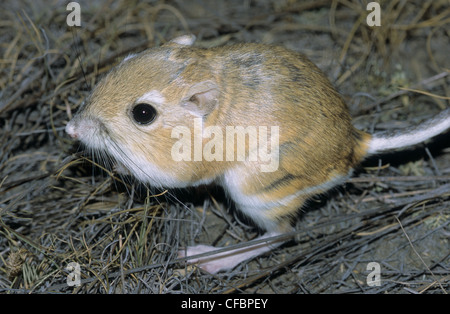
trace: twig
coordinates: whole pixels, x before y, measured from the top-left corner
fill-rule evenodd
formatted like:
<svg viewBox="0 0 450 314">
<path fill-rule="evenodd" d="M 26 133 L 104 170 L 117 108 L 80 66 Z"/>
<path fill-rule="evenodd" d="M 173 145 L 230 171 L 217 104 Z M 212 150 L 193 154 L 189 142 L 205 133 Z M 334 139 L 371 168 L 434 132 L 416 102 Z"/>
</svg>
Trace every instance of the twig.
<svg viewBox="0 0 450 314">
<path fill-rule="evenodd" d="M 440 280 L 436 277 L 432 271 L 425 262 L 415 248 L 408 235 L 404 229 L 402 224 L 398 217 L 396 215 L 394 216 L 401 228 L 411 247 L 420 260 L 430 273 L 434 279 L 435 281 L 440 287 L 443 292 L 443 293 L 447 294 L 447 292 L 442 285 Z"/>
</svg>

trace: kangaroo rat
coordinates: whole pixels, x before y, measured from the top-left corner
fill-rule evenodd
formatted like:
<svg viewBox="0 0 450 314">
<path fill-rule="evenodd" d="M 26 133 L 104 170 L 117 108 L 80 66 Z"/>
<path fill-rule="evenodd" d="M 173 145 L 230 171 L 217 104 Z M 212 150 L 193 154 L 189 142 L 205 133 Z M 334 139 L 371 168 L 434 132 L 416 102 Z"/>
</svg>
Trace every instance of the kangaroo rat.
<svg viewBox="0 0 450 314">
<path fill-rule="evenodd" d="M 192 47 L 196 37 L 189 35 L 176 38 L 166 44 L 126 58 L 100 81 L 74 117 L 66 126 L 66 133 L 93 149 L 106 152 L 124 169 L 141 181 L 155 186 L 171 188 L 194 186 L 213 182 L 221 185 L 240 210 L 267 232 L 262 238 L 290 231 L 293 218 L 308 198 L 333 188 L 350 176 L 353 168 L 369 155 L 413 145 L 446 131 L 450 126 L 450 109 L 446 109 L 436 117 L 416 127 L 392 134 L 386 133 L 368 134 L 353 127 L 347 107 L 339 93 L 335 90 L 322 71 L 303 55 L 280 47 L 258 44 L 244 44 L 206 49 Z M 268 242 L 191 261 L 212 273 L 231 268 L 243 261 L 268 251 L 280 244 Z M 261 169 L 268 162 L 261 158 L 269 146 L 251 146 L 251 138 L 267 143 L 267 136 L 271 138 L 270 145 L 274 167 L 268 171 Z M 242 142 L 247 153 L 244 159 L 232 158 L 241 148 L 238 141 L 227 140 L 230 129 L 238 138 L 240 129 L 249 139 Z M 190 256 L 214 250 L 213 246 L 197 245 L 180 252 L 180 256 Z M 256 158 L 251 158 L 251 153 L 257 151 Z M 206 151 L 214 157 L 202 155 Z M 226 139 L 220 143 L 220 136 Z M 200 133 L 194 131 L 200 127 Z"/>
</svg>

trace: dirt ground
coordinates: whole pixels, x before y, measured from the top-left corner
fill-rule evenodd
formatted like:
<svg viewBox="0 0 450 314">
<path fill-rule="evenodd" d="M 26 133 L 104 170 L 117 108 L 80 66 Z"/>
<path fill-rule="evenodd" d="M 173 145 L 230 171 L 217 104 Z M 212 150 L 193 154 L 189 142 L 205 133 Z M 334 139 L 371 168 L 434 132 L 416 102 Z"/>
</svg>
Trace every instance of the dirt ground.
<svg viewBox="0 0 450 314">
<path fill-rule="evenodd" d="M 367 23 L 366 1 L 346 0 L 296 0 L 88 1 L 78 1 L 81 9 L 81 27 L 67 26 L 68 10 L 64 1 L 6 0 L 0 6 L 0 293 L 396 293 L 448 293 L 450 286 L 450 150 L 448 134 L 403 152 L 368 159 L 343 186 L 312 200 L 300 211 L 295 233 L 289 234 L 289 241 L 278 249 L 240 265 L 231 271 L 212 275 L 177 261 L 179 248 L 198 243 L 222 246 L 244 244 L 257 236 L 258 232 L 250 222 L 236 213 L 219 188 L 211 187 L 173 191 L 149 190 L 130 179 L 124 180 L 83 154 L 82 148 L 65 134 L 64 127 L 98 80 L 127 54 L 158 45 L 178 35 L 192 33 L 198 37 L 197 46 L 208 47 L 243 42 L 258 42 L 280 45 L 304 53 L 324 71 L 346 100 L 357 127 L 369 131 L 403 128 L 423 121 L 450 105 L 450 8 L 447 0 L 380 1 L 381 26 L 370 27 Z M 80 285 L 67 284 L 67 279 L 75 270 L 68 265 L 79 265 Z M 373 282 L 373 274 L 378 268 L 381 282 Z"/>
</svg>

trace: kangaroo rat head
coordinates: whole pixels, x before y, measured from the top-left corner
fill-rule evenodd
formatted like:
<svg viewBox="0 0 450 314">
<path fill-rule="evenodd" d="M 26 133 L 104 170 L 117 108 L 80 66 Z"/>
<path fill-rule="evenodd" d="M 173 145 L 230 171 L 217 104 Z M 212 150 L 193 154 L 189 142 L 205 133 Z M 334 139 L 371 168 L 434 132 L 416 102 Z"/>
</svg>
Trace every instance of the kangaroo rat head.
<svg viewBox="0 0 450 314">
<path fill-rule="evenodd" d="M 216 106 L 219 89 L 214 81 L 206 64 L 202 64 L 191 52 L 189 47 L 195 40 L 195 36 L 182 36 L 160 47 L 147 50 L 139 54 L 127 57 L 98 83 L 91 94 L 67 126 L 66 131 L 70 136 L 79 140 L 89 148 L 108 153 L 121 166 L 140 180 L 157 186 L 174 187 L 181 187 L 208 181 L 208 175 L 204 173 L 200 164 L 176 161 L 171 158 L 171 150 L 178 139 L 171 136 L 173 128 L 183 126 L 191 129 L 195 118 L 206 119 Z"/>
</svg>

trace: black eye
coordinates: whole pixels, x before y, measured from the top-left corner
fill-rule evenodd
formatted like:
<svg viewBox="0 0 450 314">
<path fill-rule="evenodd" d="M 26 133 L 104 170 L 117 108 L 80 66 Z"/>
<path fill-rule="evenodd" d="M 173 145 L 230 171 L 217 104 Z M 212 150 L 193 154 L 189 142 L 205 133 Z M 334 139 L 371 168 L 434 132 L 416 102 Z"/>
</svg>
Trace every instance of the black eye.
<svg viewBox="0 0 450 314">
<path fill-rule="evenodd" d="M 155 118 L 157 114 L 157 112 L 155 108 L 149 104 L 141 103 L 142 104 L 137 104 L 132 110 L 132 115 L 134 120 L 139 124 L 145 125 L 151 123 Z"/>
</svg>

